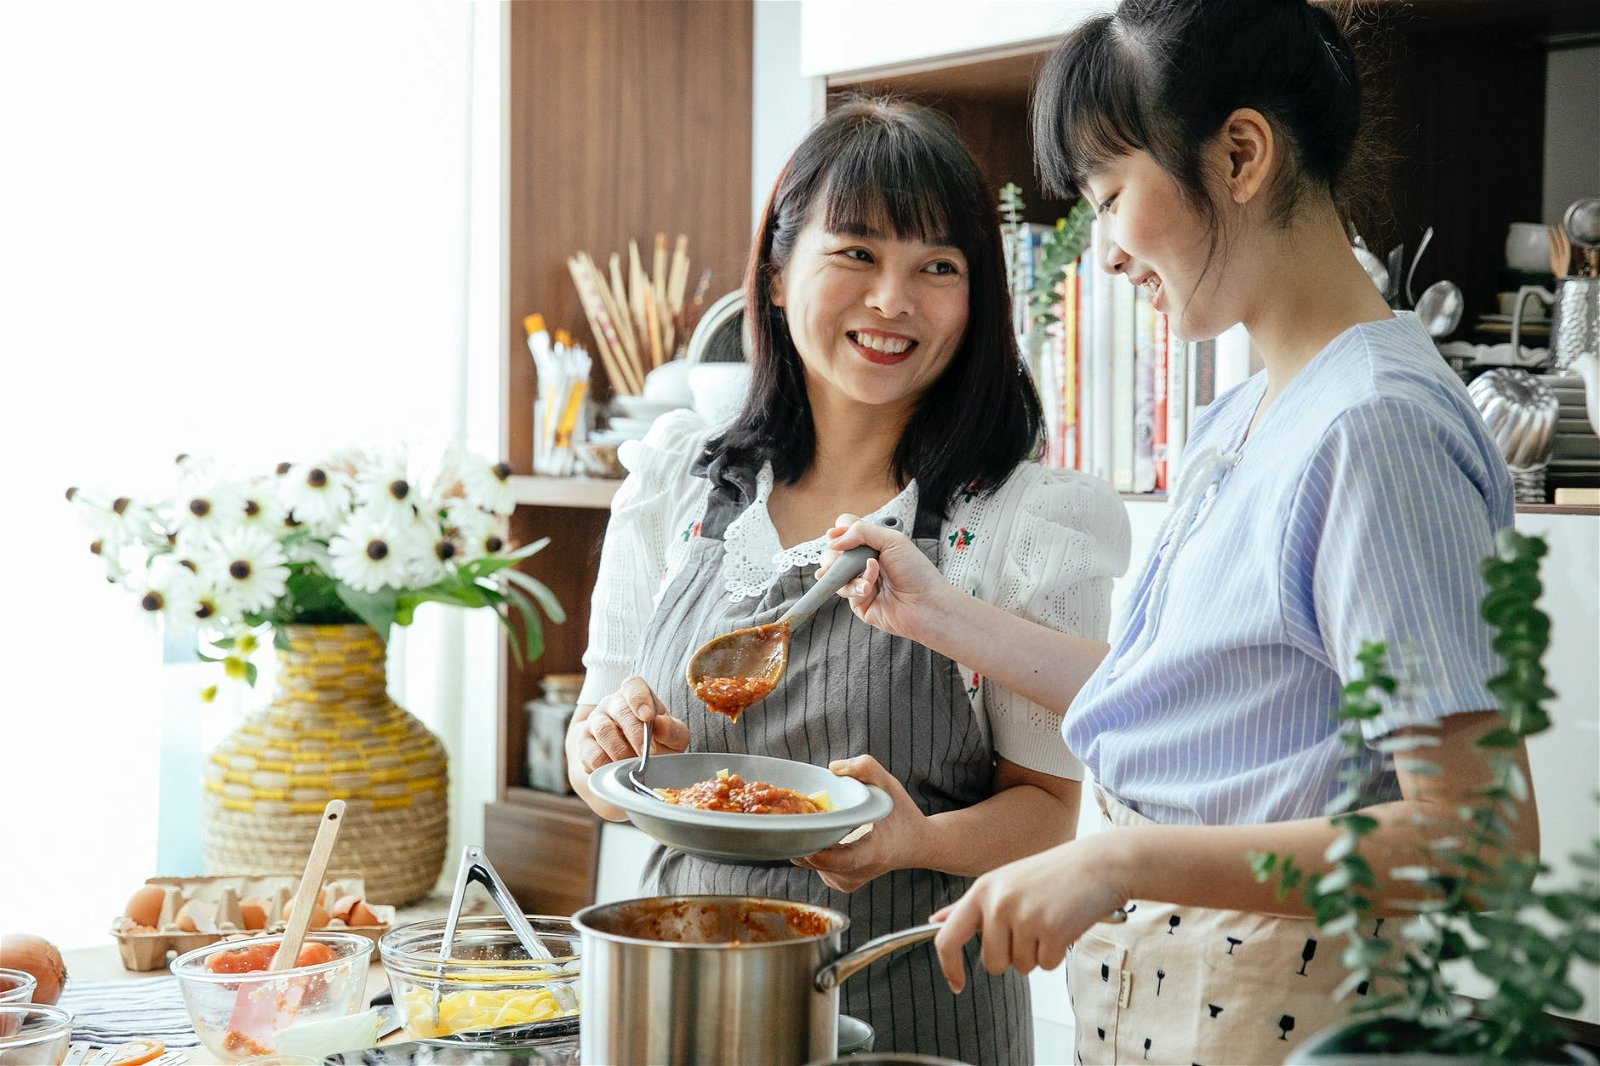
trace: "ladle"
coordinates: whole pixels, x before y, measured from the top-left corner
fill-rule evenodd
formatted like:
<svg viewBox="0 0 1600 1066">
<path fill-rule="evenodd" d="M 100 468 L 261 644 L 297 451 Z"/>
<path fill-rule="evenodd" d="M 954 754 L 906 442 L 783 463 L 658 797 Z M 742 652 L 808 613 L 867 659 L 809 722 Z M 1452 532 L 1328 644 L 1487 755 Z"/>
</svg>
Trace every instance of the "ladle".
<svg viewBox="0 0 1600 1066">
<path fill-rule="evenodd" d="M 1447 336 L 1455 330 L 1460 322 L 1464 307 L 1464 299 L 1460 288 L 1452 282 L 1441 280 L 1429 285 L 1418 298 L 1415 307 L 1415 312 L 1420 323 L 1431 337 L 1436 339 Z"/>
<path fill-rule="evenodd" d="M 868 561 L 878 556 L 875 550 L 864 545 L 843 552 L 809 591 L 799 598 L 789 611 L 773 623 L 736 630 L 713 638 L 699 647 L 689 658 L 686 671 L 689 687 L 711 710 L 736 720 L 743 709 L 765 697 L 775 687 L 787 667 L 790 633 L 834 597 L 841 588 L 861 575 Z M 884 529 L 899 530 L 900 520 L 890 516 L 879 523 Z"/>
</svg>

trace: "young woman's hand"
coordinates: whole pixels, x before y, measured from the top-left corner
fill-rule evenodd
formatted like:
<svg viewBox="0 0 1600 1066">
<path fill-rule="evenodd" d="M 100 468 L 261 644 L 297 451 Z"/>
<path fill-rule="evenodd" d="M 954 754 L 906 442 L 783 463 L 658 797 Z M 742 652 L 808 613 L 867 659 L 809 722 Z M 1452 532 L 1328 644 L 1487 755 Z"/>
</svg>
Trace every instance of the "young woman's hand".
<svg viewBox="0 0 1600 1066">
<path fill-rule="evenodd" d="M 575 716 L 569 731 L 569 754 L 586 776 L 595 769 L 610 762 L 637 757 L 643 749 L 644 722 L 653 720 L 652 753 L 675 753 L 685 751 L 689 742 L 689 731 L 686 722 L 668 715 L 665 707 L 642 678 L 630 677 L 614 692 L 603 699 L 583 717 Z"/>
<path fill-rule="evenodd" d="M 982 933 L 981 961 L 988 974 L 1000 974 L 1010 966 L 1025 974 L 1036 967 L 1050 969 L 1061 964 L 1069 947 L 1087 930 L 1127 902 L 1114 857 L 1119 831 L 1111 830 L 1063 844 L 983 874 L 961 899 L 933 914 L 932 921 L 944 923 L 934 942 L 941 969 L 953 992 L 959 993 L 965 985 L 961 948 L 975 934 Z"/>
<path fill-rule="evenodd" d="M 918 634 L 937 622 L 943 613 L 942 603 L 953 591 L 946 579 L 905 534 L 862 521 L 849 513 L 841 515 L 827 532 L 829 542 L 816 575 L 822 576 L 842 551 L 864 544 L 879 551 L 878 559 L 869 561 L 861 577 L 843 587 L 838 594 L 848 600 L 854 613 L 865 622 L 891 635 L 904 636 L 925 643 Z"/>
<path fill-rule="evenodd" d="M 899 781 L 871 756 L 832 761 L 828 767 L 835 775 L 851 777 L 882 789 L 892 798 L 894 806 L 889 815 L 875 823 L 855 839 L 849 839 L 810 856 L 793 860 L 795 865 L 816 870 L 827 885 L 841 892 L 852 892 L 879 876 L 892 870 L 927 865 L 922 859 L 930 830 L 928 820 Z"/>
</svg>

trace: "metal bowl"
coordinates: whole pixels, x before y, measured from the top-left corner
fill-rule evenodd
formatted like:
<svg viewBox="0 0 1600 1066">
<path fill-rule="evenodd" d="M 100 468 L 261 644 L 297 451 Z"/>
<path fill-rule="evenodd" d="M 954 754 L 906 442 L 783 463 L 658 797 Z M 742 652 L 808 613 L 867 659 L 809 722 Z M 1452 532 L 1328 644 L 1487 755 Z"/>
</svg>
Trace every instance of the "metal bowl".
<svg viewBox="0 0 1600 1066">
<path fill-rule="evenodd" d="M 759 781 L 806 794 L 827 791 L 835 809 L 824 813 L 791 815 L 720 812 L 681 806 L 638 793 L 628 786 L 626 773 L 637 765 L 637 758 L 607 764 L 591 773 L 590 788 L 597 797 L 624 810 L 635 826 L 662 844 L 708 858 L 731 862 L 780 861 L 811 855 L 838 842 L 856 828 L 880 820 L 892 810 L 893 802 L 882 790 L 807 763 L 755 755 L 710 752 L 651 756 L 647 771 L 649 786 L 660 788 L 683 788 L 713 777 L 725 769 L 749 781 Z"/>
</svg>

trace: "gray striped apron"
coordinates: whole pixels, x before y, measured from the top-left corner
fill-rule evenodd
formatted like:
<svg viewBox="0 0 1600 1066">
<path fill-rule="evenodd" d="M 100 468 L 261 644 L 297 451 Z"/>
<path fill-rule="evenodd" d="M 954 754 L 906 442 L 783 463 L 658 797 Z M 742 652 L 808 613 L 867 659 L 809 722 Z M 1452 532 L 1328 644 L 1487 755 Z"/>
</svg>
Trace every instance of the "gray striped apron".
<svg viewBox="0 0 1600 1066">
<path fill-rule="evenodd" d="M 724 530 L 754 497 L 755 480 L 746 470 L 722 471 L 732 486 L 713 483 L 700 527 L 691 537 L 688 559 L 662 596 L 637 657 L 637 669 L 673 715 L 689 723 L 691 750 L 759 754 L 825 765 L 831 760 L 870 753 L 900 781 L 925 815 L 973 806 L 993 794 L 993 748 L 975 716 L 956 663 L 908 639 L 890 636 L 857 619 L 842 600 L 825 607 L 792 635 L 786 675 L 774 692 L 734 721 L 709 712 L 689 691 L 685 677 L 686 658 L 703 641 L 730 630 L 774 621 L 814 583 L 810 566 L 791 567 L 761 597 L 731 600 L 723 582 Z M 1028 984 L 1015 970 L 991 977 L 981 969 L 976 938 L 966 948 L 967 989 L 954 997 L 940 974 L 930 943 L 918 945 L 865 968 L 842 985 L 842 1012 L 869 1022 L 876 1034 L 875 1050 L 933 1054 L 977 1064 L 1032 1062 L 1032 1020 Z M 923 923 L 933 911 L 961 897 L 973 880 L 924 869 L 892 871 L 847 894 L 829 888 L 815 872 L 788 864 L 752 865 L 715 862 L 656 846 L 644 870 L 643 891 L 653 894 L 711 893 L 775 897 L 833 908 L 850 916 L 846 951 L 876 936 Z M 938 565 L 941 549 L 939 516 L 923 511 L 917 517 L 913 542 Z"/>
</svg>

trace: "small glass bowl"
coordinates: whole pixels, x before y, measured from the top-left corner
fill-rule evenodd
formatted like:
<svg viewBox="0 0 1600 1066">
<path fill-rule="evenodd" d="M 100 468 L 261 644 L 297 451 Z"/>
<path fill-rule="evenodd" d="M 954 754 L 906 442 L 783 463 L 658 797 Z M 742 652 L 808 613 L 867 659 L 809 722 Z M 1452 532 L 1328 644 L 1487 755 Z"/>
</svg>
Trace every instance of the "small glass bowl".
<svg viewBox="0 0 1600 1066">
<path fill-rule="evenodd" d="M 580 935 L 567 917 L 526 915 L 537 937 L 556 956 L 552 959 L 530 959 L 501 915 L 459 918 L 449 961 L 440 961 L 444 918 L 398 927 L 383 935 L 378 945 L 391 989 L 408 1033 L 414 1038 L 477 1047 L 514 1046 L 577 1030 Z"/>
<path fill-rule="evenodd" d="M 306 935 L 305 944 L 323 943 L 334 951 L 332 961 L 280 970 L 239 973 L 213 973 L 207 966 L 216 955 L 261 945 L 282 943 L 282 934 L 219 941 L 179 956 L 169 967 L 178 981 L 191 1022 L 200 1039 L 221 1061 L 233 1063 L 275 1054 L 277 1029 L 356 1013 L 364 1007 L 365 989 L 373 942 L 362 935 L 332 931 L 320 931 Z M 299 995 L 298 1005 L 292 1010 L 280 1009 L 281 1002 Z M 255 1017 L 263 1018 L 258 1024 L 236 1025 L 232 1023 Z"/>
<path fill-rule="evenodd" d="M 0 968 L 0 1003 L 30 1003 L 38 982 L 32 974 L 21 970 Z"/>
<path fill-rule="evenodd" d="M 0 1066 L 59 1066 L 66 1054 L 71 1041 L 73 1018 L 71 1013 L 55 1006 L 15 1002 L 0 1004 Z"/>
</svg>

